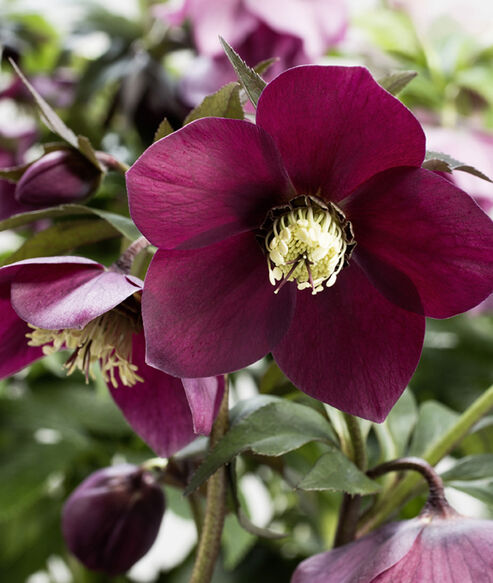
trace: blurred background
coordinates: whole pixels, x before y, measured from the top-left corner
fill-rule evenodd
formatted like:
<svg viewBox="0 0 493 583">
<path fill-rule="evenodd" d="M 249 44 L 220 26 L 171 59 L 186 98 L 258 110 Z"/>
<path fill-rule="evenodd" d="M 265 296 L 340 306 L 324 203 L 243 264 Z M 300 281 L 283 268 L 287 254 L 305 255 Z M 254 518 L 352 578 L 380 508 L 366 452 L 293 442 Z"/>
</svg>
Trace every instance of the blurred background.
<svg viewBox="0 0 493 583">
<path fill-rule="evenodd" d="M 185 2 L 51 0 L 42 7 L 38 1 L 0 0 L 0 168 L 35 159 L 53 136 L 40 122 L 29 94 L 12 71 L 8 58 L 17 62 L 37 90 L 75 132 L 88 136 L 94 145 L 130 165 L 153 140 L 157 128 L 165 117 L 175 130 L 203 97 L 236 79 L 217 38 L 220 33 L 252 67 L 277 56 L 263 75 L 268 81 L 285 68 L 305 63 L 366 65 L 377 80 L 395 71 L 415 71 L 417 75 L 398 96 L 423 123 L 430 151 L 441 151 L 493 177 L 493 3 L 482 0 L 284 0 L 192 0 Z M 0 384 L 0 580 L 10 583 L 186 582 L 189 576 L 197 537 L 191 511 L 180 490 L 166 486 L 167 509 L 158 540 L 151 551 L 125 576 L 111 578 L 85 570 L 66 550 L 59 527 L 62 502 L 85 477 L 98 468 L 125 461 L 139 463 L 155 455 L 128 427 L 100 378 L 86 386 L 78 372 L 67 379 L 60 366 L 64 357 L 55 353 Z M 293 486 L 320 455 L 320 444 L 312 443 L 279 459 L 246 455 L 239 460 L 240 491 L 252 522 L 288 533 L 284 539 L 269 542 L 244 531 L 232 515 L 227 518 L 220 565 L 213 580 L 218 583 L 286 582 L 299 560 L 327 548 L 334 534 L 340 493 L 294 491 Z M 389 438 L 400 452 L 420 453 L 424 440 L 433 438 L 429 426 L 441 432 L 493 381 L 493 301 L 487 301 L 471 312 L 445 321 L 429 321 L 422 359 L 408 390 L 384 425 L 368 429 L 371 459 L 375 464 Z M 319 407 L 291 386 L 273 362 L 266 359 L 232 377 L 232 403 L 259 393 L 270 393 Z M 493 517 L 493 475 L 467 481 L 449 480 L 450 502 L 467 515 Z M 108 174 L 90 205 L 128 215 L 123 176 Z M 459 170 L 446 176 L 473 196 L 486 213 L 493 211 L 493 184 Z M 493 418 L 486 417 L 453 455 L 493 454 Z M 0 260 L 4 260 L 42 225 L 0 231 Z M 111 238 L 102 244 L 81 246 L 74 252 L 110 264 L 121 251 L 121 240 Z M 11 185 L 0 179 L 0 220 L 20 211 L 8 204 Z M 414 516 L 419 509 L 419 499 L 405 507 L 401 517 Z M 452 456 L 442 462 L 444 471 L 455 462 Z"/>
</svg>

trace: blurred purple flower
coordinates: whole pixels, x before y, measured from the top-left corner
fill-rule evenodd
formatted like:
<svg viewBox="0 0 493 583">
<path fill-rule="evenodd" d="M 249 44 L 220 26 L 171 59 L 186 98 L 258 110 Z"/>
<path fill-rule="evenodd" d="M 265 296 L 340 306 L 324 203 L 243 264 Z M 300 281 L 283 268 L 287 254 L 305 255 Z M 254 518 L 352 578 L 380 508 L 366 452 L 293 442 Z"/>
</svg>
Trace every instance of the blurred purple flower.
<svg viewBox="0 0 493 583">
<path fill-rule="evenodd" d="M 17 202 L 37 208 L 41 208 L 66 203 L 77 203 L 85 200 L 98 189 L 103 174 L 96 166 L 76 150 L 57 150 L 48 153 L 32 163 L 17 183 L 15 190 L 15 197 Z"/>
<path fill-rule="evenodd" d="M 320 57 L 330 48 L 338 44 L 345 35 L 347 23 L 347 9 L 343 0 L 241 0 L 185 0 L 182 9 L 173 12 L 167 5 L 155 7 L 156 16 L 173 25 L 181 25 L 186 20 L 190 21 L 196 46 L 199 56 L 183 77 L 182 90 L 184 98 L 192 105 L 196 105 L 208 94 L 214 92 L 227 83 L 236 80 L 235 74 L 219 42 L 218 35 L 222 36 L 251 67 L 266 59 L 278 57 L 279 61 L 272 65 L 266 75 L 266 79 L 271 79 L 287 68 L 312 62 Z"/>
<path fill-rule="evenodd" d="M 92 474 L 77 487 L 66 502 L 63 509 L 62 524 L 63 536 L 70 551 L 86 566 L 90 569 L 113 575 L 124 573 L 149 551 L 157 536 L 165 508 L 165 499 L 161 488 L 151 473 L 132 465 L 120 465 L 99 470 Z"/>
<path fill-rule="evenodd" d="M 493 521 L 466 518 L 452 512 L 442 515 L 426 510 L 419 517 L 407 521 L 390 523 L 357 541 L 330 551 L 316 555 L 302 562 L 295 571 L 291 583 L 415 583 L 492 583 L 493 557 L 491 550 L 493 543 Z"/>
<path fill-rule="evenodd" d="M 105 268 L 101 264 L 85 258 L 68 256 L 30 259 L 9 265 L 0 270 L 0 304 L 2 316 L 0 330 L 3 340 L 0 350 L 0 379 L 9 376 L 42 356 L 63 349 L 69 349 L 74 352 L 65 365 L 69 373 L 79 368 L 89 377 L 92 365 L 98 363 L 115 401 L 134 430 L 162 457 L 167 457 L 194 439 L 197 434 L 209 434 L 224 388 L 224 378 L 181 379 L 172 377 L 145 364 L 144 357 L 145 346 L 140 313 L 140 294 L 143 284 L 138 278 Z"/>
<path fill-rule="evenodd" d="M 24 156 L 27 149 L 32 145 L 36 138 L 37 134 L 35 127 L 17 122 L 10 127 L 3 126 L 0 130 L 0 168 L 7 168 L 20 165 L 24 162 Z M 32 210 L 31 206 L 22 204 L 15 200 L 15 184 L 6 180 L 0 179 L 0 220 L 5 219 L 16 213 Z"/>
<path fill-rule="evenodd" d="M 76 81 L 74 77 L 73 72 L 67 69 L 60 69 L 49 75 L 37 75 L 31 76 L 29 80 L 37 92 L 47 101 L 53 106 L 59 108 L 68 108 L 72 103 L 75 95 Z M 33 103 L 33 97 L 20 78 L 15 76 L 7 87 L 0 92 L 0 99 L 11 99 L 19 103 Z"/>
<path fill-rule="evenodd" d="M 426 316 L 444 318 L 471 308 L 489 295 L 493 286 L 493 224 L 469 196 L 436 174 L 421 168 L 426 143 L 420 124 L 400 102 L 381 88 L 364 68 L 308 66 L 289 70 L 267 85 L 258 102 L 257 126 L 246 121 L 212 118 L 198 120 L 152 145 L 126 174 L 131 214 L 140 230 L 159 249 L 150 266 L 143 295 L 143 318 L 146 335 L 148 364 L 181 377 L 211 376 L 242 368 L 271 352 L 281 368 L 299 389 L 344 411 L 377 421 L 383 420 L 405 387 L 420 357 Z"/>
</svg>

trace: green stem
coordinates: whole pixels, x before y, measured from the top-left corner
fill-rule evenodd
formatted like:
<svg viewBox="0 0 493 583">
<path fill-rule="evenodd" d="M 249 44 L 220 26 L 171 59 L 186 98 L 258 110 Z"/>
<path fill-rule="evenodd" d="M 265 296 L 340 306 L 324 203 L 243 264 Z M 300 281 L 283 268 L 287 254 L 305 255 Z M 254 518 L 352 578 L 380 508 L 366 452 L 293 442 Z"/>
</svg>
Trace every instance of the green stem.
<svg viewBox="0 0 493 583">
<path fill-rule="evenodd" d="M 124 174 L 128 171 L 129 167 L 128 165 L 118 160 L 113 156 L 105 152 L 101 151 L 96 151 L 96 158 L 105 168 Z"/>
<path fill-rule="evenodd" d="M 341 546 L 350 542 L 355 538 L 360 508 L 361 496 L 357 495 L 344 494 L 340 510 L 338 524 L 334 542 L 334 547 Z M 350 437 L 352 449 L 352 458 L 356 466 L 362 471 L 366 471 L 367 463 L 366 445 L 358 418 L 348 414 L 343 413 L 347 429 Z"/>
<path fill-rule="evenodd" d="M 118 271 L 122 273 L 129 274 L 134 260 L 137 255 L 144 249 L 148 247 L 151 243 L 143 236 L 141 236 L 134 241 L 130 245 L 122 254 L 116 262 L 112 265 L 111 270 Z"/>
<path fill-rule="evenodd" d="M 216 561 L 220 551 L 221 539 L 226 510 L 226 472 L 224 466 L 211 476 L 207 483 L 207 494 L 205 514 L 200 539 L 198 544 L 197 553 L 193 570 L 189 583 L 210 583 L 212 578 Z M 211 433 L 210 445 L 211 449 L 227 431 L 229 422 L 228 407 L 228 382 L 226 377 L 224 395 L 222 403 Z"/>
<path fill-rule="evenodd" d="M 436 442 L 425 451 L 422 457 L 430 464 L 434 466 L 448 453 L 468 434 L 470 430 L 493 406 L 493 384 L 460 416 L 455 424 Z M 366 515 L 358 531 L 358 536 L 363 536 L 379 525 L 393 512 L 402 505 L 420 482 L 421 476 L 414 474 L 409 474 L 383 499 Z"/>
</svg>

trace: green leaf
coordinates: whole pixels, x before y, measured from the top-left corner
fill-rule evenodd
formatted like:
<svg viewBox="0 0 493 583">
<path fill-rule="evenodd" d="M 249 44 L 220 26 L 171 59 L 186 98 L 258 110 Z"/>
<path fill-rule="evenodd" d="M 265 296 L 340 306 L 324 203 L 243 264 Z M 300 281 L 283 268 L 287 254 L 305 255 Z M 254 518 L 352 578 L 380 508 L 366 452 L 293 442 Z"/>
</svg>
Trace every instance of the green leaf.
<svg viewBox="0 0 493 583">
<path fill-rule="evenodd" d="M 488 176 L 472 166 L 459 161 L 444 153 L 433 151 L 427 151 L 422 167 L 434 171 L 438 171 L 450 173 L 455 170 L 466 172 L 489 182 L 493 182 Z"/>
<path fill-rule="evenodd" d="M 392 73 L 391 73 L 378 80 L 378 83 L 386 90 L 394 96 L 398 94 L 419 74 L 415 71 L 397 71 Z"/>
<path fill-rule="evenodd" d="M 155 133 L 154 137 L 153 142 L 155 142 L 167 136 L 174 132 L 174 130 L 167 118 L 164 118 L 160 124 L 159 125 Z"/>
<path fill-rule="evenodd" d="M 435 444 L 448 429 L 454 425 L 459 415 L 447 407 L 435 401 L 427 401 L 420 407 L 418 419 L 414 433 L 409 453 L 410 456 L 425 457 L 428 449 L 432 448 Z"/>
<path fill-rule="evenodd" d="M 325 418 L 310 407 L 278 399 L 254 411 L 239 418 L 236 422 L 207 456 L 203 463 L 193 475 L 185 493 L 187 495 L 198 487 L 214 473 L 217 469 L 231 461 L 234 457 L 243 452 L 249 450 L 260 455 L 279 456 L 298 448 L 307 443 L 316 440 L 330 443 L 333 442 L 333 434 L 329 424 Z"/>
<path fill-rule="evenodd" d="M 245 90 L 252 104 L 256 107 L 261 94 L 266 85 L 266 83 L 255 70 L 249 67 L 226 41 L 221 37 L 219 37 L 224 50 L 236 73 L 240 82 Z"/>
<path fill-rule="evenodd" d="M 485 503 L 486 504 L 493 506 L 493 477 L 488 479 L 472 481 L 448 481 L 446 486 L 454 488 L 472 496 Z"/>
<path fill-rule="evenodd" d="M 190 112 L 184 121 L 184 125 L 201 118 L 208 117 L 218 117 L 234 119 L 244 119 L 244 114 L 240 99 L 240 86 L 238 82 L 233 82 L 226 85 L 213 94 L 205 97 L 201 104 Z"/>
<path fill-rule="evenodd" d="M 380 489 L 380 485 L 369 478 L 362 472 L 339 450 L 334 448 L 320 457 L 310 471 L 305 476 L 297 486 L 298 489 L 307 490 L 315 490 L 342 491 L 353 495 L 360 494 L 362 495 L 375 493 Z"/>
<path fill-rule="evenodd" d="M 257 537 L 244 529 L 240 524 L 236 516 L 231 514 L 226 517 L 221 542 L 223 554 L 224 565 L 227 570 L 232 570 L 238 565 L 255 544 Z"/>
<path fill-rule="evenodd" d="M 462 481 L 477 480 L 488 478 L 493 478 L 493 454 L 480 454 L 478 455 L 468 456 L 461 459 L 451 468 L 441 474 L 442 479 L 448 482 L 456 480 Z"/>
<path fill-rule="evenodd" d="M 84 219 L 60 222 L 31 236 L 19 249 L 7 258 L 1 265 L 5 265 L 29 258 L 59 255 L 83 245 L 93 243 L 120 236 L 119 231 L 107 221 L 100 219 L 89 220 Z"/>
<path fill-rule="evenodd" d="M 79 149 L 78 139 L 71 129 L 66 126 L 65 124 L 46 101 L 38 93 L 26 78 L 13 60 L 9 58 L 9 61 L 16 72 L 26 87 L 32 95 L 42 115 L 44 121 L 49 129 L 58 135 L 74 148 Z"/>
<path fill-rule="evenodd" d="M 415 426 L 418 419 L 418 411 L 415 399 L 411 391 L 407 388 L 392 409 L 385 422 L 388 425 L 391 435 L 396 447 L 396 457 L 400 456 L 405 452 L 409 438 Z"/>
<path fill-rule="evenodd" d="M 11 217 L 0 222 L 0 231 L 18 227 L 46 218 L 53 218 L 84 215 L 95 215 L 103 219 L 109 223 L 123 235 L 132 241 L 141 236 L 141 234 L 130 218 L 110 212 L 82 205 L 72 204 L 66 204 L 41 210 L 18 214 Z"/>
<path fill-rule="evenodd" d="M 18 166 L 3 168 L 0 169 L 0 178 L 12 182 L 18 182 L 27 169 L 32 165 L 32 162 Z"/>
<path fill-rule="evenodd" d="M 89 140 L 87 137 L 80 135 L 77 136 L 78 147 L 78 151 L 86 158 L 97 168 L 104 173 L 105 169 L 100 163 L 96 156 L 96 153 Z"/>
<path fill-rule="evenodd" d="M 280 60 L 279 57 L 273 57 L 271 58 L 260 61 L 253 69 L 259 75 L 263 75 L 272 65 Z"/>
</svg>

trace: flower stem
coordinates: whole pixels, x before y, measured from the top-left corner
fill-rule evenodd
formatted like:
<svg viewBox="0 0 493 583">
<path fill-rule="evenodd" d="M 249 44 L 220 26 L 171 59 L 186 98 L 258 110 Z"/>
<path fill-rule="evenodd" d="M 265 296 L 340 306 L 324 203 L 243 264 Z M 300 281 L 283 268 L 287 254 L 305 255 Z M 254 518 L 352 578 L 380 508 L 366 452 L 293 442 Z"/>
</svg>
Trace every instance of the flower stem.
<svg viewBox="0 0 493 583">
<path fill-rule="evenodd" d="M 193 571 L 189 583 L 210 583 L 212 578 L 216 561 L 219 554 L 222 533 L 226 509 L 226 472 L 224 466 L 211 476 L 207 483 L 207 494 L 205 514 Z M 226 377 L 224 395 L 218 415 L 212 429 L 210 440 L 210 448 L 214 447 L 227 430 L 229 421 L 228 408 L 228 382 Z"/>
<path fill-rule="evenodd" d="M 131 268 L 134 260 L 137 255 L 144 249 L 150 245 L 150 243 L 144 236 L 140 236 L 127 248 L 113 265 L 112 269 L 126 274 L 130 273 Z"/>
<path fill-rule="evenodd" d="M 435 465 L 463 439 L 474 425 L 493 407 L 493 384 L 459 417 L 456 423 L 425 451 L 422 457 L 431 465 Z M 409 474 L 384 498 L 366 515 L 358 531 L 358 536 L 364 535 L 379 525 L 406 500 L 420 481 L 420 477 L 415 474 Z"/>
<path fill-rule="evenodd" d="M 113 156 L 105 152 L 101 151 L 97 151 L 96 156 L 97 160 L 106 168 L 109 170 L 113 170 L 122 174 L 124 174 L 128 171 L 129 167 L 128 165 L 118 160 Z"/>
<path fill-rule="evenodd" d="M 352 541 L 355 537 L 360 507 L 361 497 L 358 495 L 352 495 L 345 493 L 343 499 L 340 510 L 338 524 L 334 542 L 334 547 L 340 546 Z M 365 471 L 367 466 L 367 457 L 365 440 L 363 436 L 358 418 L 348 414 L 344 413 L 344 418 L 350 438 L 352 447 L 352 457 L 355 464 L 360 470 Z"/>
</svg>

